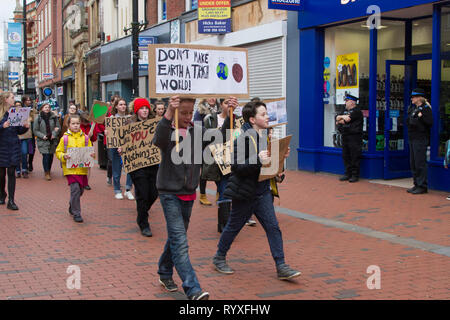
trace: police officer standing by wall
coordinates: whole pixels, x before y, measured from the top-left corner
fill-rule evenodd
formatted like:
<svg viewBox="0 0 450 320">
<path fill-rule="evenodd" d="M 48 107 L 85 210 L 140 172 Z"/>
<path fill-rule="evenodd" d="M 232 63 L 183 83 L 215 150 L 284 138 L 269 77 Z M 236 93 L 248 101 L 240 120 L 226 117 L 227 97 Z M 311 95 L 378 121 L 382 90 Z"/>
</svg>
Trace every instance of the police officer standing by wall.
<svg viewBox="0 0 450 320">
<path fill-rule="evenodd" d="M 412 91 L 411 98 L 412 104 L 408 110 L 407 125 L 408 129 L 410 153 L 410 164 L 415 186 L 407 190 L 408 193 L 417 194 L 427 193 L 427 148 L 430 143 L 430 130 L 433 124 L 432 110 L 430 105 L 425 98 L 425 94 L 424 90 L 418 88 Z"/>
<path fill-rule="evenodd" d="M 358 98 L 350 94 L 346 94 L 345 99 L 346 109 L 343 114 L 336 117 L 336 124 L 342 136 L 342 152 L 345 169 L 345 175 L 338 180 L 342 181 L 356 182 L 359 180 L 360 166 L 360 161 L 362 149 L 363 118 L 363 115 L 360 109 L 357 105 Z"/>
</svg>

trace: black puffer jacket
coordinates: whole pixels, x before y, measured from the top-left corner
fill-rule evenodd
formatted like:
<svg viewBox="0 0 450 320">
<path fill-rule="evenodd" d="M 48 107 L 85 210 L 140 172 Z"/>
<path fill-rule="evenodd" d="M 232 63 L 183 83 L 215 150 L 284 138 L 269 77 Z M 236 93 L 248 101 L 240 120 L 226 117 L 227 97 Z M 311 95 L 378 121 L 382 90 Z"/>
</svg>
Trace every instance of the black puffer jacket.
<svg viewBox="0 0 450 320">
<path fill-rule="evenodd" d="M 253 129 L 249 123 L 245 123 L 241 128 L 243 132 L 240 135 L 234 142 L 233 163 L 231 169 L 232 172 L 225 190 L 224 195 L 227 198 L 244 201 L 243 200 L 251 201 L 255 197 L 258 186 L 258 179 L 262 165 L 258 156 L 259 136 L 257 132 Z M 240 146 L 245 146 L 245 153 L 239 152 Z"/>
</svg>

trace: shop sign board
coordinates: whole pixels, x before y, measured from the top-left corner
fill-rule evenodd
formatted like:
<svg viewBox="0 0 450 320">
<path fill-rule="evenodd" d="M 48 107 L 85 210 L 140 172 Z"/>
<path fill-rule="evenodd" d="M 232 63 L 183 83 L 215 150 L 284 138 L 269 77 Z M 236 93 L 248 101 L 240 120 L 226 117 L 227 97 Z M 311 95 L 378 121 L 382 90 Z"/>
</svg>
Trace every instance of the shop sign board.
<svg viewBox="0 0 450 320">
<path fill-rule="evenodd" d="M 303 9 L 303 4 L 304 0 L 268 0 L 268 8 L 271 9 L 285 10 L 292 11 L 299 11 Z"/>
</svg>

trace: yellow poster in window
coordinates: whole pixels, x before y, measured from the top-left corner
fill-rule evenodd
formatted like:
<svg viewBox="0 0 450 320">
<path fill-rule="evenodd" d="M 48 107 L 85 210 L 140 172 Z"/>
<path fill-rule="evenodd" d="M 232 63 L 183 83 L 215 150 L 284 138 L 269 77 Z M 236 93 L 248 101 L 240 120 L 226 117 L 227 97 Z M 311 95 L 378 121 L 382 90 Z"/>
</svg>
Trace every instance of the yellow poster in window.
<svg viewBox="0 0 450 320">
<path fill-rule="evenodd" d="M 359 52 L 342 55 L 337 56 L 336 65 L 336 83 L 337 93 L 336 91 L 337 104 L 344 104 L 344 96 L 348 93 L 357 97 L 359 96 L 359 53 Z"/>
</svg>

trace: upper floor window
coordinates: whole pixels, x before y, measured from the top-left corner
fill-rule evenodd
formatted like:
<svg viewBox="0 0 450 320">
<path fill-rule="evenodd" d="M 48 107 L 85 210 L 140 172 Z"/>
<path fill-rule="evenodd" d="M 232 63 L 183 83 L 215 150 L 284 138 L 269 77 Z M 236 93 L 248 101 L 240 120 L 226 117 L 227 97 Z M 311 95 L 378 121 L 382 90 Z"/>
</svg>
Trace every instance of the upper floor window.
<svg viewBox="0 0 450 320">
<path fill-rule="evenodd" d="M 167 0 L 158 0 L 158 22 L 166 21 L 167 19 Z"/>
<path fill-rule="evenodd" d="M 188 11 L 193 10 L 198 8 L 198 0 L 186 0 L 186 11 Z"/>
</svg>

